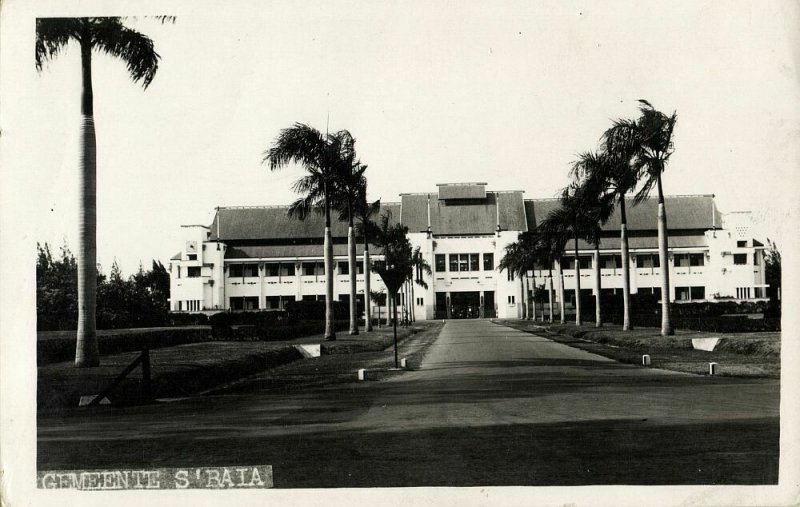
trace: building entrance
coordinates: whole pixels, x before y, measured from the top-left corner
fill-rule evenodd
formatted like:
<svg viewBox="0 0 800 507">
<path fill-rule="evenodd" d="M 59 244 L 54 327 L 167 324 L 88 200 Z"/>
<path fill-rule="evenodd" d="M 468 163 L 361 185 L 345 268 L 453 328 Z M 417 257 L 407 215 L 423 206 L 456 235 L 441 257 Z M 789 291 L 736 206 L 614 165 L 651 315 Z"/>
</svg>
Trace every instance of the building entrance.
<svg viewBox="0 0 800 507">
<path fill-rule="evenodd" d="M 457 319 L 468 318 L 478 318 L 480 315 L 480 294 L 477 290 L 473 292 L 451 292 L 451 318 Z"/>
</svg>

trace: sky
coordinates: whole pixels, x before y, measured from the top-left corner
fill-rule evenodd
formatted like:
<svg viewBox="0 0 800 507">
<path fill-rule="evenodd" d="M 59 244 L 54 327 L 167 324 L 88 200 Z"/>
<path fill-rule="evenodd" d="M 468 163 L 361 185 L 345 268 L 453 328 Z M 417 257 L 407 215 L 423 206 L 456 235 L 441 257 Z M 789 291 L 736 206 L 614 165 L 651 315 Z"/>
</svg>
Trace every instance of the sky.
<svg viewBox="0 0 800 507">
<path fill-rule="evenodd" d="M 158 73 L 147 91 L 130 81 L 123 63 L 96 52 L 93 63 L 94 99 L 98 149 L 98 260 L 106 273 L 116 258 L 126 276 L 155 258 L 165 263 L 182 248 L 181 224 L 211 224 L 215 206 L 287 204 L 294 199 L 290 184 L 303 174 L 298 166 L 271 172 L 260 160 L 281 129 L 300 121 L 323 131 L 347 129 L 355 136 L 358 155 L 368 165 L 369 197 L 397 202 L 399 193 L 435 191 L 438 182 L 486 181 L 490 190 L 524 190 L 526 198 L 552 197 L 569 182 L 567 171 L 579 152 L 595 149 L 602 133 L 616 118 L 635 118 L 640 97 L 667 113 L 677 112 L 675 149 L 663 179 L 666 194 L 715 194 L 720 211 L 752 210 L 758 237 L 782 241 L 796 212 L 793 194 L 798 178 L 798 7 L 793 2 L 487 2 L 416 1 L 394 2 L 331 1 L 327 2 L 235 2 L 220 13 L 215 2 L 194 2 L 137 4 L 136 11 L 99 2 L 92 14 L 174 14 L 174 25 L 136 17 L 128 25 L 151 37 L 161 57 Z M 87 14 L 73 5 L 44 2 L 24 9 L 13 1 L 5 3 L 5 12 L 20 10 L 13 27 L 6 22 L 5 73 L 0 121 L 5 212 L 20 213 L 28 225 L 25 240 L 32 249 L 38 241 L 77 250 L 77 151 L 80 92 L 80 58 L 73 46 L 37 74 L 33 59 L 34 17 Z"/>
</svg>

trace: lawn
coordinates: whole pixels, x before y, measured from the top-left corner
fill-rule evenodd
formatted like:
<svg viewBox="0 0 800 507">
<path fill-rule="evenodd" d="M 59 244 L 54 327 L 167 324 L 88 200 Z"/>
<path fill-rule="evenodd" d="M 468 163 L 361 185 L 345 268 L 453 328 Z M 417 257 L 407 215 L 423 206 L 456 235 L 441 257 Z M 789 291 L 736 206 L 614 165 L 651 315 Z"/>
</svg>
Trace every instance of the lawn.
<svg viewBox="0 0 800 507">
<path fill-rule="evenodd" d="M 708 374 L 710 361 L 718 363 L 718 374 L 725 376 L 780 378 L 780 332 L 742 333 L 712 333 L 697 331 L 677 330 L 674 336 L 662 337 L 658 328 L 637 328 L 623 333 L 621 326 L 609 324 L 597 329 L 592 323 L 578 327 L 573 324 L 552 324 L 522 320 L 497 320 L 496 323 L 549 338 L 553 340 L 625 363 L 642 364 L 642 354 L 651 355 L 651 367 L 697 374 Z M 692 345 L 692 338 L 721 338 L 713 351 L 695 350 Z"/>
</svg>

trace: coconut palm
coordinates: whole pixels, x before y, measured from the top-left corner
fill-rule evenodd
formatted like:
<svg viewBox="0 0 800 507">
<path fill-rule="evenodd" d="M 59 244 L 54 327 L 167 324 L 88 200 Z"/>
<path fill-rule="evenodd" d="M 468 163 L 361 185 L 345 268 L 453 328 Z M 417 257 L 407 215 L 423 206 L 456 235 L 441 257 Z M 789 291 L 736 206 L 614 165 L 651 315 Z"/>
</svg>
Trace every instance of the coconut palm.
<svg viewBox="0 0 800 507">
<path fill-rule="evenodd" d="M 296 181 L 293 186 L 294 191 L 304 195 L 289 206 L 289 215 L 302 219 L 311 211 L 321 208 L 325 218 L 324 243 L 324 260 L 326 285 L 325 310 L 325 340 L 335 340 L 333 305 L 333 246 L 331 234 L 331 211 L 337 173 L 341 173 L 342 167 L 353 162 L 354 140 L 349 131 L 343 130 L 334 133 L 324 134 L 305 124 L 297 123 L 293 126 L 282 130 L 270 148 L 263 153 L 262 163 L 267 164 L 272 171 L 280 169 L 292 161 L 306 168 L 307 175 Z"/>
<path fill-rule="evenodd" d="M 607 161 L 604 155 L 590 152 L 586 152 L 579 155 L 578 159 L 573 165 L 571 172 L 579 187 L 576 194 L 581 201 L 580 209 L 584 224 L 584 238 L 594 246 L 594 265 L 595 271 L 594 282 L 596 327 L 602 327 L 601 293 L 600 242 L 603 224 L 609 219 L 613 210 L 614 194 L 607 192 L 604 179 L 597 176 L 605 174 Z"/>
<path fill-rule="evenodd" d="M 515 242 L 506 245 L 504 254 L 497 266 L 501 272 L 506 270 L 518 277 L 521 285 L 521 289 L 524 293 L 522 318 L 525 319 L 528 315 L 528 292 L 525 285 L 525 277 L 528 271 L 534 269 L 537 262 L 537 258 L 540 254 L 538 250 L 537 239 L 535 236 L 529 233 L 521 233 Z"/>
<path fill-rule="evenodd" d="M 550 293 L 553 289 L 553 275 L 552 271 L 554 263 L 556 265 L 558 282 L 558 295 L 560 310 L 560 323 L 565 324 L 564 305 L 564 292 L 563 273 L 561 267 L 561 260 L 564 254 L 565 247 L 570 238 L 568 229 L 549 229 L 538 224 L 535 231 L 539 237 L 545 251 L 544 262 L 548 267 L 548 276 L 550 280 Z M 550 296 L 550 322 L 552 322 L 553 307 L 552 300 L 552 294 Z"/>
<path fill-rule="evenodd" d="M 78 272 L 78 307 L 79 311 L 75 363 L 76 367 L 90 367 L 99 365 L 99 359 L 96 330 L 96 142 L 93 107 L 92 52 L 101 52 L 123 60 L 133 82 L 140 82 L 145 90 L 152 82 L 156 74 L 160 58 L 150 38 L 124 25 L 123 18 L 115 17 L 88 18 L 37 18 L 36 24 L 35 62 L 37 70 L 41 71 L 46 62 L 53 59 L 66 49 L 71 41 L 77 43 L 81 56 L 81 107 L 79 167 L 80 173 Z M 174 20 L 170 17 L 160 17 L 161 21 Z"/>
<path fill-rule="evenodd" d="M 618 120 L 614 125 L 609 135 L 622 145 L 635 147 L 631 165 L 643 182 L 633 201 L 639 203 L 648 197 L 654 186 L 658 194 L 658 210 L 657 215 L 659 254 L 661 269 L 662 330 L 661 334 L 665 336 L 675 334 L 671 324 L 669 303 L 671 294 L 669 280 L 667 216 L 665 207 L 662 180 L 662 176 L 669 159 L 674 150 L 673 141 L 673 133 L 677 118 L 676 111 L 669 116 L 657 110 L 647 100 L 640 100 L 640 117 L 635 120 Z"/>
<path fill-rule="evenodd" d="M 348 270 L 350 274 L 350 295 L 349 308 L 350 324 L 349 335 L 358 335 L 357 294 L 356 244 L 354 223 L 358 212 L 359 199 L 363 193 L 362 188 L 366 186 L 366 179 L 364 175 L 367 166 L 355 160 L 355 152 L 351 151 L 348 155 L 348 159 L 339 164 L 334 176 L 334 190 L 331 197 L 331 206 L 339 212 L 339 220 L 348 220 Z"/>
</svg>

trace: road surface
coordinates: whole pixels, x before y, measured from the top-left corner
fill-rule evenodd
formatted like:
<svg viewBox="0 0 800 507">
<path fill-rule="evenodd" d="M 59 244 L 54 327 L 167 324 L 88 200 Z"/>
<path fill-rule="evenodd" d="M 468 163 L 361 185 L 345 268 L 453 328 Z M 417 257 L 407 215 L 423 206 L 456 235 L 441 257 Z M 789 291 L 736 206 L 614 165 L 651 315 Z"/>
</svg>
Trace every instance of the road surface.
<svg viewBox="0 0 800 507">
<path fill-rule="evenodd" d="M 322 487 L 633 484 L 774 484 L 778 481 L 779 417 L 779 382 L 772 380 L 706 377 L 631 366 L 484 320 L 448 321 L 417 371 L 407 372 L 383 381 L 333 385 L 289 394 L 256 388 L 244 394 L 202 397 L 154 406 L 112 409 L 39 419 L 39 469 L 260 465 L 273 465 L 275 487 Z"/>
</svg>

